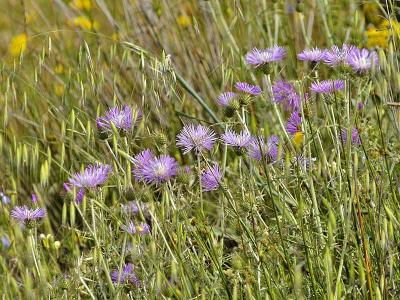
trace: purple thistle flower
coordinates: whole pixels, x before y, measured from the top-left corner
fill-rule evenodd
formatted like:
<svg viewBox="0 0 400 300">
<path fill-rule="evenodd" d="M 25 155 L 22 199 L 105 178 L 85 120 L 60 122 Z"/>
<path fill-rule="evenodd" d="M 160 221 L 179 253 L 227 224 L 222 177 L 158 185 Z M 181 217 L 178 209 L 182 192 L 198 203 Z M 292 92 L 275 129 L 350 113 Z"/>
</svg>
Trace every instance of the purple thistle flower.
<svg viewBox="0 0 400 300">
<path fill-rule="evenodd" d="M 131 221 L 128 225 L 122 225 L 121 228 L 124 231 L 128 233 L 133 235 L 134 234 L 145 235 L 150 233 L 150 227 L 149 225 L 145 223 L 141 223 L 138 225 Z"/>
<path fill-rule="evenodd" d="M 362 74 L 360 73 L 365 73 L 373 67 L 373 66 L 378 65 L 378 56 L 376 52 L 374 51 L 370 51 L 366 49 L 363 49 L 353 48 L 349 53 L 347 57 L 347 62 L 353 70 L 357 73 Z"/>
<path fill-rule="evenodd" d="M 253 137 L 252 141 L 248 147 L 249 156 L 261 162 L 263 155 L 265 155 L 267 162 L 272 163 L 276 161 L 278 157 L 278 153 L 279 137 L 275 135 L 271 135 L 265 144 L 263 137 Z"/>
<path fill-rule="evenodd" d="M 357 145 L 361 145 L 361 139 L 359 135 L 359 132 L 357 128 L 352 128 L 351 135 L 351 144 L 357 146 Z M 341 132 L 341 140 L 343 144 L 347 143 L 347 129 L 342 129 Z"/>
<path fill-rule="evenodd" d="M 210 129 L 206 127 L 201 125 L 197 125 L 189 124 L 190 125 L 185 125 L 181 131 L 177 136 L 177 146 L 183 149 L 183 153 L 185 154 L 193 150 L 197 156 L 203 151 L 206 150 L 210 151 L 212 148 L 216 140 L 216 134 Z"/>
<path fill-rule="evenodd" d="M 259 50 L 261 49 L 254 48 L 245 55 L 245 60 L 248 64 L 253 65 L 257 67 L 267 64 L 267 63 L 280 61 L 284 58 L 286 54 L 286 50 L 282 47 L 275 45 L 275 46 L 268 48 Z"/>
<path fill-rule="evenodd" d="M 178 169 L 178 164 L 174 158 L 170 156 L 166 155 L 160 155 L 159 157 L 155 157 L 146 164 L 142 170 L 143 181 L 148 184 L 154 184 L 158 185 L 168 181 L 173 177 L 177 175 Z"/>
<path fill-rule="evenodd" d="M 154 155 L 151 150 L 147 149 L 146 149 L 141 152 L 133 157 L 133 166 L 134 164 L 133 171 L 132 171 L 134 176 L 137 181 L 144 181 L 143 169 L 148 165 L 150 161 L 154 159 Z"/>
<path fill-rule="evenodd" d="M 217 103 L 221 106 L 225 107 L 229 106 L 230 102 L 237 96 L 237 94 L 233 92 L 225 92 L 221 94 L 220 94 L 218 98 L 217 99 Z"/>
<path fill-rule="evenodd" d="M 335 45 L 330 48 L 332 49 L 327 50 L 325 54 L 324 62 L 330 66 L 337 66 L 343 64 L 347 64 L 347 62 L 348 56 L 352 50 L 356 48 L 355 46 L 351 45 L 343 44 L 342 48 L 341 49 L 337 46 Z"/>
<path fill-rule="evenodd" d="M 23 206 L 18 206 L 14 207 L 10 214 L 11 217 L 15 219 L 19 222 L 25 224 L 30 223 L 36 221 L 45 217 L 46 213 L 46 209 L 44 208 L 29 208 L 25 205 Z"/>
<path fill-rule="evenodd" d="M 80 204 L 82 201 L 86 193 L 86 192 L 85 188 L 79 188 L 75 195 L 75 200 L 77 204 Z M 65 190 L 67 193 L 71 193 L 75 191 L 71 188 L 71 184 L 69 183 L 64 183 L 63 186 Z"/>
<path fill-rule="evenodd" d="M 323 49 L 315 48 L 311 48 L 313 49 L 305 49 L 300 53 L 297 56 L 299 60 L 305 61 L 316 62 L 314 63 L 319 62 L 325 59 L 326 54 L 327 50 Z"/>
<path fill-rule="evenodd" d="M 228 129 L 222 136 L 222 141 L 223 139 L 224 143 L 230 146 L 235 147 L 241 149 L 241 148 L 245 148 L 249 145 L 252 140 L 251 134 L 247 131 L 243 130 L 238 134 Z"/>
<path fill-rule="evenodd" d="M 214 163 L 214 165 L 207 168 L 202 172 L 200 180 L 201 180 L 202 191 L 205 192 L 216 190 L 218 189 L 222 181 L 223 174 L 222 173 L 217 163 Z"/>
<path fill-rule="evenodd" d="M 251 95 L 256 96 L 261 94 L 261 89 L 260 87 L 256 85 L 252 85 L 245 82 L 238 82 L 235 84 L 235 88 L 244 93 L 247 94 Z"/>
<path fill-rule="evenodd" d="M 111 167 L 109 165 L 97 164 L 95 165 L 90 165 L 86 167 L 84 171 L 79 173 L 75 173 L 70 179 L 69 177 L 69 183 L 76 187 L 83 188 L 93 188 L 98 186 L 102 184 L 107 180 L 108 176 L 111 171 Z"/>
<path fill-rule="evenodd" d="M 104 116 L 97 118 L 96 122 L 99 129 L 106 131 L 111 131 L 111 123 L 113 123 L 116 128 L 124 131 L 128 131 L 132 128 L 133 118 L 132 108 L 126 105 L 122 108 L 116 107 L 111 108 L 106 112 Z M 136 114 L 136 121 L 141 118 L 141 113 L 139 110 Z"/>
<path fill-rule="evenodd" d="M 134 271 L 134 267 L 133 264 L 129 263 L 124 265 L 121 271 L 121 273 L 118 269 L 114 269 L 110 274 L 111 278 L 114 283 L 122 283 L 120 284 L 128 283 L 133 285 L 138 286 L 140 285 L 140 281 Z"/>
<path fill-rule="evenodd" d="M 344 89 L 345 84 L 343 80 L 323 80 L 325 81 L 317 82 L 313 82 L 311 85 L 310 90 L 316 93 L 327 94 L 333 93 L 340 90 Z"/>
<path fill-rule="evenodd" d="M 273 98 L 273 102 L 278 103 L 283 103 L 284 106 L 287 111 L 291 110 L 297 110 L 300 108 L 300 104 L 301 100 L 295 89 L 292 84 L 283 80 L 278 80 L 280 81 L 276 81 L 272 87 Z"/>
<path fill-rule="evenodd" d="M 31 194 L 31 199 L 32 203 L 36 204 L 38 201 L 37 195 L 34 193 Z"/>
<path fill-rule="evenodd" d="M 364 107 L 365 106 L 363 102 L 358 102 L 357 104 L 357 108 L 358 110 L 362 110 Z"/>
<path fill-rule="evenodd" d="M 301 126 L 302 118 L 299 112 L 296 111 L 292 113 L 287 122 L 286 129 L 287 132 L 292 135 L 295 135 L 296 133 L 301 131 Z"/>
</svg>

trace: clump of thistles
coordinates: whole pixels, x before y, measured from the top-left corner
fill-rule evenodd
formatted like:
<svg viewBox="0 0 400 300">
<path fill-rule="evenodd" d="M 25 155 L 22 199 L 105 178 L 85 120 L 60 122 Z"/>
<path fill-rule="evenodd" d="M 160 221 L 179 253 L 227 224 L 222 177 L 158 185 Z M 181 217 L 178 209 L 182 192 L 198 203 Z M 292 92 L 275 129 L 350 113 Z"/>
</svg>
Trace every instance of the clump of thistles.
<svg viewBox="0 0 400 300">
<path fill-rule="evenodd" d="M 314 48 L 310 49 L 305 49 L 300 53 L 297 56 L 299 60 L 312 62 L 315 63 L 322 61 L 325 59 L 327 50 L 325 50 L 317 48 Z"/>
<path fill-rule="evenodd" d="M 217 138 L 215 132 L 208 128 L 202 125 L 196 125 L 190 124 L 185 126 L 177 136 L 177 141 L 176 145 L 183 150 L 183 153 L 186 154 L 192 151 L 197 155 L 199 155 L 204 151 L 210 151 L 212 148 Z"/>
<path fill-rule="evenodd" d="M 278 152 L 279 140 L 278 136 L 274 135 L 273 135 L 268 138 L 267 143 L 265 143 L 263 138 L 261 137 L 253 137 L 251 142 L 248 147 L 248 152 L 250 157 L 259 161 L 260 161 L 265 157 L 266 162 L 269 163 L 273 163 L 277 160 L 278 156 Z"/>
<path fill-rule="evenodd" d="M 250 133 L 248 131 L 244 130 L 242 131 L 238 134 L 228 129 L 221 137 L 224 143 L 227 145 L 234 147 L 238 155 L 242 155 L 244 151 L 252 141 L 252 137 Z"/>
<path fill-rule="evenodd" d="M 168 155 L 155 156 L 150 150 L 146 149 L 140 153 L 135 156 L 133 160 L 134 164 L 133 173 L 135 178 L 139 181 L 145 182 L 147 184 L 152 184 L 159 185 L 170 180 L 172 178 L 177 175 L 178 169 L 178 164 L 176 160 L 172 157 Z"/>
<path fill-rule="evenodd" d="M 286 54 L 286 50 L 282 47 L 276 45 L 269 48 L 264 49 L 260 49 L 254 48 L 245 55 L 245 59 L 246 63 L 252 65 L 261 70 L 265 72 L 268 71 L 268 65 L 273 62 L 277 62 L 283 60 Z"/>
<path fill-rule="evenodd" d="M 292 110 L 299 110 L 300 106 L 301 98 L 296 91 L 293 85 L 286 81 L 282 80 L 278 80 L 273 84 L 272 89 L 273 97 L 272 101 L 275 103 L 282 103 L 287 111 Z"/>
<path fill-rule="evenodd" d="M 343 90 L 345 86 L 345 84 L 343 80 L 323 80 L 325 81 L 317 82 L 313 82 L 311 85 L 310 90 L 316 93 L 323 94 L 331 94 L 338 91 Z"/>
<path fill-rule="evenodd" d="M 222 180 L 223 175 L 217 163 L 214 163 L 214 165 L 209 167 L 202 171 L 201 176 L 200 178 L 201 182 L 202 191 L 205 192 L 216 190 L 221 186 Z"/>
<path fill-rule="evenodd" d="M 18 206 L 14 207 L 10 213 L 10 216 L 16 220 L 20 223 L 29 226 L 33 226 L 36 222 L 40 220 L 46 216 L 46 209 L 44 208 L 30 208 L 25 205 L 23 206 Z"/>
<path fill-rule="evenodd" d="M 104 116 L 98 117 L 96 121 L 98 129 L 102 132 L 112 132 L 112 124 L 121 132 L 126 133 L 131 130 L 133 124 L 141 119 L 142 115 L 141 111 L 139 110 L 133 113 L 133 109 L 129 106 L 126 105 L 121 108 L 119 107 L 115 107 L 111 108 L 106 112 Z"/>
<path fill-rule="evenodd" d="M 140 281 L 134 271 L 134 267 L 133 264 L 129 263 L 125 265 L 124 265 L 121 271 L 117 269 L 115 269 L 111 272 L 110 277 L 111 275 L 111 280 L 116 284 L 118 283 L 123 284 L 127 283 L 135 286 L 139 286 L 140 285 Z"/>
</svg>

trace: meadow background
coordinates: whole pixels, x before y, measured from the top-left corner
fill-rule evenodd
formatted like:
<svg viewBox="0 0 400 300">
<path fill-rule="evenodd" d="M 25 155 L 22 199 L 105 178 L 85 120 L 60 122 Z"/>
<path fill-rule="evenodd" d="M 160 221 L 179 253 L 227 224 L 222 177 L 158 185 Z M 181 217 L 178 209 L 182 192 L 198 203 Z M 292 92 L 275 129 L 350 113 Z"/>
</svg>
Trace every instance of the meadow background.
<svg viewBox="0 0 400 300">
<path fill-rule="evenodd" d="M 349 1 L 343 0 L 271 1 L 85 0 L 0 0 L 0 209 L 0 291 L 3 299 L 346 299 L 397 299 L 400 294 L 399 241 L 400 128 L 399 3 L 395 1 Z M 316 65 L 297 60 L 297 54 L 307 47 L 329 48 L 344 43 L 376 50 L 380 66 L 361 76 L 320 64 Z M 272 164 L 265 160 L 257 161 L 225 145 L 219 138 L 227 128 L 238 131 L 245 128 L 258 137 L 279 136 L 278 160 Z M 163 184 L 147 184 L 134 178 L 135 154 L 150 148 L 156 155 L 169 154 L 180 166 L 178 174 Z M 284 128 L 291 113 L 272 101 L 270 85 L 280 79 L 290 81 L 300 95 L 309 94 L 311 98 L 301 105 L 303 120 L 300 139 L 292 138 Z M 206 125 L 219 137 L 211 151 L 184 154 L 175 141 L 184 124 Z M 112 169 L 105 184 L 87 192 L 80 203 L 77 199 L 77 190 L 67 191 L 63 185 L 73 175 L 96 163 L 108 164 Z M 123 105 L 142 110 L 142 116 L 127 135 L 113 126 L 106 136 L 97 128 L 96 120 L 110 108 Z M 216 100 L 221 93 L 234 90 L 235 82 L 258 84 L 264 91 L 230 118 Z M 283 61 L 270 66 L 266 76 L 245 63 L 245 54 L 253 48 L 266 48 L 275 45 L 285 47 L 287 54 Z M 340 78 L 346 81 L 346 88 L 333 98 L 309 93 L 310 82 Z M 22 225 L 9 215 L 14 206 L 24 206 L 46 208 L 47 215 L 40 221 Z M 203 191 L 198 177 L 216 162 L 224 175 L 215 190 Z M 341 139 L 342 129 L 358 128 L 360 143 Z M 124 226 L 131 223 L 134 228 L 130 233 Z"/>
</svg>

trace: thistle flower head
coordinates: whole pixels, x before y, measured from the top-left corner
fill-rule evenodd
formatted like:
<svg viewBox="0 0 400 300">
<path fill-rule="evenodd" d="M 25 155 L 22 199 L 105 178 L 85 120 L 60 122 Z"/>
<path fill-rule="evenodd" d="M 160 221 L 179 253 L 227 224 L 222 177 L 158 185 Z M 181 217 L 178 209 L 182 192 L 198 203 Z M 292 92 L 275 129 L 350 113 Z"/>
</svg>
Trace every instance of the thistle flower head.
<svg viewBox="0 0 400 300">
<path fill-rule="evenodd" d="M 286 130 L 289 134 L 294 135 L 298 132 L 301 132 L 301 126 L 302 118 L 299 112 L 296 111 L 292 113 L 287 122 L 286 129 Z"/>
<path fill-rule="evenodd" d="M 344 90 L 345 84 L 343 80 L 323 80 L 325 81 L 317 82 L 313 82 L 311 85 L 310 90 L 316 93 L 325 94 L 330 94 L 340 90 Z"/>
<path fill-rule="evenodd" d="M 279 136 L 273 135 L 268 138 L 267 143 L 265 143 L 263 138 L 261 137 L 253 137 L 252 142 L 249 144 L 248 149 L 249 156 L 256 160 L 261 161 L 264 155 L 268 163 L 272 163 L 276 161 L 278 157 Z"/>
<path fill-rule="evenodd" d="M 162 155 L 153 158 L 149 162 L 143 166 L 145 167 L 142 170 L 143 181 L 148 184 L 152 184 L 159 185 L 170 180 L 173 177 L 177 175 L 178 169 L 178 164 L 174 158 L 168 155 Z"/>
<path fill-rule="evenodd" d="M 235 84 L 235 88 L 237 89 L 241 92 L 252 96 L 256 96 L 261 94 L 261 89 L 260 87 L 256 85 L 252 85 L 245 82 L 238 82 Z"/>
<path fill-rule="evenodd" d="M 249 145 L 252 140 L 252 136 L 251 135 L 248 131 L 244 130 L 242 131 L 238 134 L 228 129 L 222 136 L 222 141 L 223 139 L 224 143 L 230 146 L 235 147 L 241 149 L 241 148 L 245 148 Z"/>
<path fill-rule="evenodd" d="M 112 130 L 111 123 L 118 129 L 127 132 L 131 129 L 133 124 L 133 120 L 138 121 L 142 115 L 140 110 L 136 112 L 136 116 L 133 115 L 132 108 L 126 105 L 122 108 L 116 107 L 110 108 L 105 114 L 104 116 L 97 118 L 96 122 L 99 129 L 103 131 L 108 131 Z"/>
<path fill-rule="evenodd" d="M 108 176 L 112 169 L 109 165 L 97 164 L 95 165 L 91 165 L 87 166 L 85 170 L 79 173 L 75 173 L 69 180 L 70 184 L 76 187 L 83 188 L 93 188 L 98 186 L 102 184 L 107 180 Z"/>
<path fill-rule="evenodd" d="M 275 46 L 268 48 L 264 49 L 260 49 L 254 48 L 245 55 L 245 60 L 248 64 L 253 65 L 257 67 L 264 65 L 268 63 L 275 62 L 283 60 L 286 54 L 286 50 L 282 47 L 275 45 Z"/>
<path fill-rule="evenodd" d="M 177 136 L 177 146 L 183 149 L 183 153 L 185 154 L 193 150 L 196 155 L 200 155 L 200 153 L 206 150 L 210 151 L 212 148 L 216 140 L 216 134 L 210 129 L 202 125 L 196 125 L 190 124 L 185 126 Z"/>
<path fill-rule="evenodd" d="M 295 89 L 292 84 L 283 80 L 279 80 L 274 83 L 272 87 L 273 99 L 272 101 L 276 103 L 283 103 L 284 106 L 287 111 L 292 110 L 298 110 L 300 107 L 301 98 L 297 93 Z"/>
<path fill-rule="evenodd" d="M 334 66 L 343 65 L 347 64 L 347 60 L 349 55 L 352 50 L 356 48 L 355 46 L 351 45 L 343 44 L 341 49 L 335 45 L 330 48 L 332 49 L 327 50 L 325 54 L 324 61 L 324 62 L 330 66 Z"/>
<path fill-rule="evenodd" d="M 154 155 L 151 150 L 147 149 L 144 150 L 133 157 L 133 165 L 134 165 L 132 173 L 137 181 L 144 181 L 144 177 L 143 173 L 144 167 L 148 165 L 150 161 L 154 159 Z"/>
<path fill-rule="evenodd" d="M 358 129 L 356 128 L 352 128 L 351 135 L 351 144 L 355 146 L 361 145 L 361 140 Z M 343 144 L 347 143 L 347 129 L 342 129 L 341 132 L 341 140 Z"/>
<path fill-rule="evenodd" d="M 131 284 L 135 286 L 139 286 L 140 285 L 140 281 L 134 271 L 134 267 L 133 264 L 129 263 L 124 265 L 121 271 L 117 270 L 119 269 L 115 269 L 111 272 L 110 276 L 112 281 L 116 284 L 119 283 L 124 284 L 126 283 Z"/>
<path fill-rule="evenodd" d="M 352 69 L 357 73 L 360 74 L 365 73 L 375 66 L 376 65 L 378 65 L 378 56 L 376 52 L 374 51 L 370 51 L 367 49 L 363 49 L 353 48 L 349 53 L 347 57 L 347 62 Z"/>
<path fill-rule="evenodd" d="M 236 93 L 232 92 L 226 92 L 222 93 L 218 96 L 217 101 L 218 104 L 223 107 L 227 107 L 237 95 Z"/>
<path fill-rule="evenodd" d="M 137 225 L 133 222 L 132 221 L 127 225 L 122 225 L 121 228 L 124 231 L 128 233 L 133 235 L 134 234 L 145 235 L 150 233 L 150 226 L 146 223 L 141 223 Z"/>
<path fill-rule="evenodd" d="M 318 62 L 322 61 L 325 59 L 327 50 L 323 49 L 316 48 L 313 48 L 309 49 L 304 49 L 302 52 L 297 55 L 298 59 L 303 61 Z"/>
<path fill-rule="evenodd" d="M 46 209 L 44 208 L 29 208 L 25 205 L 23 206 L 17 206 L 13 208 L 10 214 L 11 217 L 15 219 L 19 222 L 23 224 L 29 224 L 29 223 L 37 221 L 45 217 L 46 213 Z"/>
<path fill-rule="evenodd" d="M 222 173 L 217 163 L 214 163 L 214 165 L 207 168 L 201 173 L 201 179 L 200 177 L 202 189 L 205 192 L 216 190 L 219 188 L 222 181 L 222 177 L 223 177 Z"/>
</svg>

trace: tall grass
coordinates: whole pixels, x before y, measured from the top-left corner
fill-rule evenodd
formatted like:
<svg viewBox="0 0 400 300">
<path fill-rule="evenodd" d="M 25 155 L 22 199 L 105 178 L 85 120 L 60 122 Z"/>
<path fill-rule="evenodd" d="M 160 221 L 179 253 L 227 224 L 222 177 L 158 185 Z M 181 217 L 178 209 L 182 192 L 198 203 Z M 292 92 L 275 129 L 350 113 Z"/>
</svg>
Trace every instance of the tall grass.
<svg viewBox="0 0 400 300">
<path fill-rule="evenodd" d="M 327 48 L 344 43 L 364 46 L 367 24 L 359 1 L 217 1 L 183 1 L 161 0 L 119 1 L 93 0 L 90 7 L 81 9 L 65 1 L 17 1 L 7 0 L 0 14 L 2 68 L 0 72 L 0 190 L 3 196 L 0 217 L 0 236 L 10 241 L 9 247 L 3 239 L 0 259 L 1 293 L 5 299 L 166 299 L 339 299 L 395 299 L 399 297 L 399 155 L 400 121 L 399 32 L 391 31 L 387 48 L 377 48 L 380 68 L 363 76 L 345 73 L 322 64 L 315 68 L 298 60 L 296 55 L 307 47 Z M 184 125 L 192 123 L 206 125 L 219 135 L 227 130 L 248 128 L 251 133 L 266 138 L 272 134 L 280 136 L 279 161 L 273 164 L 239 155 L 220 141 L 210 151 L 198 156 L 183 153 L 176 145 L 176 137 Z M 338 77 L 345 79 L 345 90 L 329 99 L 310 93 L 310 99 L 301 106 L 303 142 L 297 145 L 285 129 L 289 113 L 272 101 L 271 84 L 282 78 L 291 81 L 300 95 L 309 93 L 310 82 Z M 146 185 L 132 176 L 135 155 L 147 147 L 157 154 L 168 154 L 192 170 L 162 185 Z M 105 185 L 87 192 L 81 204 L 62 186 L 73 174 L 94 163 L 109 164 L 113 170 Z M 114 127 L 108 138 L 104 139 L 97 128 L 95 120 L 111 107 L 125 104 L 142 109 L 144 118 L 125 136 Z M 215 100 L 221 92 L 232 90 L 239 80 L 259 85 L 264 92 L 232 118 L 227 118 Z M 276 44 L 284 46 L 288 52 L 284 62 L 272 66 L 266 76 L 245 63 L 244 54 L 254 47 L 265 48 Z M 15 205 L 46 207 L 48 216 L 36 227 L 20 226 L 9 214 Z M 224 174 L 220 189 L 203 193 L 199 179 L 203 170 L 217 161 Z M 111 272 L 122 268 L 131 262 L 141 285 L 114 284 Z M 149 235 L 129 234 L 120 228 L 132 221 L 150 224 L 151 231 Z M 13 36 L 22 33 L 27 35 L 26 49 L 14 57 L 8 45 Z M 398 3 L 389 0 L 384 6 L 376 3 L 380 16 L 394 23 Z M 353 145 L 350 138 L 342 142 L 341 129 L 349 130 L 354 127 L 359 128 L 361 145 Z M 136 216 L 127 215 L 121 207 L 131 201 L 141 204 Z M 89 23 L 78 23 L 77 16 L 84 16 Z M 39 198 L 36 204 L 31 203 L 32 192 Z"/>
</svg>

